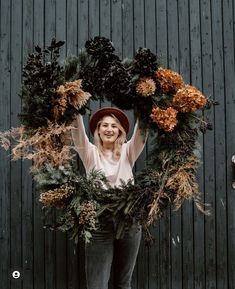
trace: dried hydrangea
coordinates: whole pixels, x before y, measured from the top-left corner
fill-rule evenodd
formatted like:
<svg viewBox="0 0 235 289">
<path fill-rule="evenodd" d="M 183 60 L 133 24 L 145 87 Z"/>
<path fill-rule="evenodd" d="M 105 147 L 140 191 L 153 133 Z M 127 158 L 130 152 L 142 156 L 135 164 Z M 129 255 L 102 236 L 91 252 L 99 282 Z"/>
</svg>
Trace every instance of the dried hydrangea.
<svg viewBox="0 0 235 289">
<path fill-rule="evenodd" d="M 55 98 L 53 102 L 54 106 L 53 107 L 52 112 L 56 120 L 57 119 L 65 112 L 65 111 L 68 105 L 68 104 L 72 106 L 77 109 L 79 109 L 85 105 L 88 100 L 91 96 L 90 92 L 85 92 L 82 88 L 82 80 L 80 79 L 72 82 L 68 82 L 63 85 L 59 86 L 56 91 L 56 96 L 57 94 L 58 98 Z"/>
<path fill-rule="evenodd" d="M 155 73 L 156 80 L 162 93 L 167 94 L 174 94 L 180 89 L 184 86 L 184 82 L 182 76 L 179 74 L 171 70 L 164 68 L 160 67 Z"/>
<path fill-rule="evenodd" d="M 149 77 L 143 77 L 141 78 L 140 78 L 136 85 L 136 91 L 140 96 L 147 97 L 153 94 L 156 90 L 156 85 L 153 79 Z"/>
<path fill-rule="evenodd" d="M 169 107 L 166 109 L 162 109 L 156 106 L 152 110 L 152 112 L 150 116 L 152 118 L 153 122 L 157 123 L 158 127 L 161 129 L 162 129 L 167 132 L 171 132 L 175 127 L 177 124 L 177 109 L 176 111 L 173 107 Z"/>
<path fill-rule="evenodd" d="M 206 106 L 207 102 L 207 100 L 205 96 L 196 88 L 195 87 L 190 85 L 186 85 L 185 87 L 177 91 L 177 92 L 173 99 L 173 104 L 175 108 L 179 111 L 184 113 L 197 111 L 195 110 L 200 109 L 201 109 Z"/>
<path fill-rule="evenodd" d="M 61 208 L 65 207 L 66 203 L 66 200 L 74 193 L 74 189 L 73 187 L 68 185 L 69 184 L 65 184 L 60 187 L 53 190 L 49 190 L 46 192 L 40 194 L 40 196 L 39 200 L 43 205 L 45 207 L 55 206 L 56 207 Z"/>
</svg>

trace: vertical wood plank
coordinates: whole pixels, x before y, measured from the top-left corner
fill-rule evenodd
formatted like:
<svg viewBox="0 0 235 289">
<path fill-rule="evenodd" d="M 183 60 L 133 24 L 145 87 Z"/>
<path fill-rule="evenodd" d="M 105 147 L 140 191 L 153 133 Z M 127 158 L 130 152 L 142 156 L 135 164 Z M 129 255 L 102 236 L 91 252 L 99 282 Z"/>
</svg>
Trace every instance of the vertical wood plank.
<svg viewBox="0 0 235 289">
<path fill-rule="evenodd" d="M 123 15 L 122 20 L 123 32 L 122 30 L 123 38 L 122 37 L 123 45 L 123 49 L 122 47 L 123 53 L 123 58 L 132 58 L 133 56 L 134 51 L 133 38 L 133 1 L 131 0 L 125 0 L 122 5 L 123 7 Z"/>
<path fill-rule="evenodd" d="M 1 243 L 0 250 L 2 261 L 0 264 L 0 275 L 1 273 L 0 284 L 0 288 L 10 288 L 10 276 L 11 272 L 10 253 L 10 186 L 9 182 L 10 174 L 10 164 L 9 151 L 5 152 L 1 147 L 0 152 L 0 239 Z M 10 129 L 10 42 L 10 31 L 11 27 L 10 23 L 11 3 L 7 1 L 0 0 L 0 7 L 1 14 L 0 23 L 0 130 L 2 131 Z"/>
<path fill-rule="evenodd" d="M 177 2 L 172 0 L 168 0 L 167 3 L 167 12 L 168 10 L 167 17 L 167 23 L 168 33 L 167 31 L 168 39 L 168 63 L 169 67 L 173 70 L 177 70 L 179 61 L 178 56 L 178 11 Z"/>
<path fill-rule="evenodd" d="M 145 36 L 144 29 L 145 31 L 144 22 L 144 1 L 142 0 L 137 0 L 133 2 L 134 22 L 134 47 L 135 51 L 140 47 L 145 47 Z"/>
<path fill-rule="evenodd" d="M 159 245 L 160 248 L 159 253 L 159 260 L 160 265 L 159 272 L 159 278 L 160 288 L 167 289 L 171 289 L 171 273 L 170 252 L 171 241 L 170 232 L 170 225 L 171 227 L 170 220 L 170 209 L 167 209 L 163 217 L 160 221 L 160 225 L 159 232 L 160 236 Z"/>
<path fill-rule="evenodd" d="M 56 232 L 56 244 L 55 242 L 56 248 L 56 289 L 63 289 L 68 288 L 67 285 L 67 269 L 68 265 L 67 254 L 67 245 L 68 247 L 67 241 L 68 237 L 67 234 L 60 232 Z M 67 1 L 65 0 L 56 0 L 56 14 L 55 18 L 56 24 L 56 39 L 59 40 L 65 41 L 66 39 L 66 32 L 67 24 L 66 26 L 67 20 Z M 62 47 L 60 51 L 60 60 L 63 61 L 66 57 L 66 51 L 67 41 Z M 77 35 L 76 33 L 75 38 L 75 40 Z M 71 46 L 74 47 L 74 45 Z"/>
<path fill-rule="evenodd" d="M 134 47 L 133 34 L 134 30 L 133 15 L 133 5 L 134 5 L 132 0 L 126 0 L 122 2 L 122 55 L 123 59 L 128 58 L 133 58 L 134 52 Z M 142 261 L 141 260 L 138 255 L 132 278 L 132 286 L 133 288 L 137 288 L 138 284 L 138 263 Z M 134 121 L 133 114 L 133 113 L 129 111 L 126 111 L 129 121 L 131 125 L 131 133 L 129 132 L 128 136 L 128 140 L 131 136 Z"/>
<path fill-rule="evenodd" d="M 235 209 L 235 190 L 231 188 L 231 183 L 235 177 L 231 167 L 231 159 L 232 155 L 235 155 L 235 134 L 234 130 L 235 124 L 235 88 L 234 81 L 231 80 L 235 78 L 234 65 L 234 54 L 230 52 L 235 50 L 234 43 L 234 34 L 235 8 L 234 1 L 228 0 L 230 1 L 223 1 L 223 42 L 224 64 L 224 74 L 226 77 L 224 78 L 225 86 L 225 98 L 226 120 L 226 149 L 227 161 L 226 165 L 227 171 L 227 206 L 224 207 L 227 209 L 227 226 L 228 232 L 227 236 L 228 250 L 228 288 L 231 289 L 235 287 Z"/>
<path fill-rule="evenodd" d="M 22 253 L 22 178 L 22 165 L 21 161 L 11 162 L 11 173 L 10 177 L 11 199 L 10 211 L 11 215 L 10 220 L 11 241 L 10 246 L 11 262 L 11 266 L 20 268 L 19 272 L 20 270 L 23 274 Z M 10 91 L 11 101 L 11 126 L 16 128 L 19 124 L 17 116 L 20 111 L 21 102 L 18 96 L 18 90 L 20 86 L 20 82 L 22 54 L 22 45 L 22 32 L 21 28 L 22 20 L 22 13 L 18 13 L 22 10 L 22 1 L 18 0 L 13 2 L 11 8 L 11 74 L 10 81 L 11 87 Z M 18 288 L 22 288 L 22 280 L 14 280 L 12 283 L 12 287 Z"/>
<path fill-rule="evenodd" d="M 45 45 L 49 45 L 52 38 L 55 37 L 56 31 L 56 23 L 55 19 L 56 13 L 56 0 L 49 0 L 45 1 L 45 13 L 44 18 L 45 16 Z"/>
<path fill-rule="evenodd" d="M 33 198 L 32 183 L 32 179 L 29 173 L 29 169 L 32 164 L 30 161 L 23 161 L 22 164 L 22 253 L 24 273 L 23 288 L 28 288 L 32 287 L 33 281 L 33 250 L 34 252 L 33 243 L 33 204 L 34 200 Z M 33 0 L 29 0 L 31 1 L 23 2 L 22 19 L 23 26 L 22 41 L 22 46 L 23 50 L 22 57 L 24 61 L 29 51 L 32 51 L 33 45 Z M 22 81 L 21 73 L 22 69 L 22 65 L 18 63 L 19 72 L 18 76 L 19 82 Z M 20 89 L 20 84 L 17 89 L 17 93 Z M 17 94 L 16 92 L 16 97 L 19 98 Z M 19 25 L 19 23 L 16 24 Z"/>
<path fill-rule="evenodd" d="M 61 51 L 60 54 L 61 60 L 65 59 L 66 57 L 67 35 L 66 30 L 67 32 L 67 27 L 69 27 L 69 25 L 67 25 L 67 19 L 70 15 L 71 12 L 69 11 L 67 16 L 67 0 L 56 0 L 56 14 L 55 18 L 56 24 L 56 39 L 59 40 L 66 41 L 66 42 L 60 51 Z M 76 24 L 76 29 L 77 27 L 77 15 L 72 19 L 74 20 Z M 77 31 L 75 30 L 76 31 L 76 35 L 73 35 L 74 39 L 76 39 L 76 44 L 77 42 Z M 71 33 L 69 36 L 71 37 Z M 74 12 L 77 12 L 77 8 L 76 11 Z"/>
<path fill-rule="evenodd" d="M 208 96 L 213 95 L 213 78 L 212 55 L 212 42 L 211 19 L 211 9 L 210 2 L 206 1 L 202 1 L 201 6 L 201 27 L 205 28 L 201 30 L 202 38 L 202 61 L 203 89 L 204 93 Z M 215 158 L 214 153 L 215 149 L 214 144 L 214 134 L 217 132 L 207 132 L 204 137 L 204 182 L 205 200 L 208 200 L 206 195 L 214 195 L 215 189 L 214 181 L 215 177 Z M 198 259 L 198 262 L 200 262 L 198 267 L 201 272 L 196 281 L 201 283 L 199 283 L 202 288 L 207 288 L 208 284 L 208 280 L 204 285 L 202 282 L 201 276 L 206 276 L 203 278 L 206 282 L 207 277 L 202 270 L 205 260 Z M 214 121 L 213 110 L 209 111 L 205 111 L 204 116 L 209 118 L 213 123 Z M 200 250 L 198 247 L 198 252 L 194 255 L 197 257 Z M 213 216 L 215 211 L 213 206 L 212 211 Z M 204 250 L 207 250 L 206 241 Z M 206 217 L 206 222 L 211 218 Z M 205 232 L 203 236 L 205 239 Z M 204 228 L 207 230 L 207 227 Z M 206 254 L 203 256 L 206 257 Z"/>
<path fill-rule="evenodd" d="M 55 251 L 56 253 L 55 238 L 55 232 L 49 231 L 50 230 L 45 230 L 45 244 L 44 242 L 45 250 L 45 289 L 52 289 L 56 288 L 56 279 L 55 281 L 56 274 L 56 270 L 55 266 L 56 262 L 56 258 Z M 48 0 L 50 1 L 45 1 L 45 33 L 44 37 L 45 41 L 45 46 L 47 46 L 51 43 L 51 39 L 56 35 L 55 15 L 56 9 L 56 1 L 54 0 Z M 51 220 L 48 219 L 49 223 L 53 218 L 53 221 L 55 217 L 54 213 Z"/>
<path fill-rule="evenodd" d="M 223 46 L 223 34 L 230 27 L 230 32 L 232 32 L 231 28 L 232 14 L 231 15 L 232 5 L 228 2 L 218 3 L 214 10 L 214 14 L 215 28 L 220 36 L 216 38 L 214 43 L 214 56 L 216 60 L 214 63 L 214 84 L 215 82 L 214 90 L 215 98 L 220 102 L 220 106 L 216 108 L 217 115 L 215 117 L 215 124 L 217 125 L 218 131 L 216 139 L 216 212 L 216 249 L 217 269 L 216 267 L 217 284 L 218 288 L 227 288 L 228 283 L 227 262 L 227 218 L 225 208 L 227 193 L 226 177 L 227 173 L 226 169 L 227 167 L 224 158 L 226 154 L 226 126 L 229 126 L 229 121 L 226 125 L 226 95 L 222 101 L 222 98 L 225 92 L 223 75 L 227 77 L 224 70 L 225 65 L 224 62 L 225 60 L 223 52 L 226 46 Z M 227 155 L 228 158 L 227 163 L 230 161 L 231 155 Z M 222 275 L 221 268 L 224 268 L 225 274 Z M 222 113 L 224 117 L 219 117 Z M 231 44 L 233 39 L 230 38 Z M 228 42 L 227 45 L 232 46 Z M 230 259 L 233 256 L 229 255 Z"/>
<path fill-rule="evenodd" d="M 78 8 L 78 2 L 75 0 L 67 0 L 67 25 L 66 29 L 67 37 L 67 54 L 68 56 L 75 55 L 77 54 L 78 48 L 78 42 L 77 37 L 79 37 L 78 30 L 79 29 L 78 24 L 79 11 Z M 77 249 L 74 245 L 73 240 L 68 241 L 68 288 L 72 288 L 76 289 L 80 288 L 79 285 L 79 278 L 81 275 L 79 270 L 79 266 L 77 253 Z"/>
<path fill-rule="evenodd" d="M 148 251 L 148 288 L 153 289 L 159 287 L 159 264 L 160 266 L 159 259 L 159 222 L 155 222 L 157 223 L 149 229 L 154 239 L 154 243 L 149 246 Z M 145 15 L 145 46 L 150 49 L 155 54 L 157 49 L 156 44 L 157 40 L 156 29 L 157 31 L 156 24 L 156 1 L 150 0 L 145 0 L 145 7 L 144 11 Z M 147 151 L 146 158 L 151 148 L 150 143 L 152 142 L 151 138 L 149 137 L 146 149 Z"/>
<path fill-rule="evenodd" d="M 156 2 L 156 18 L 157 38 L 157 44 L 156 42 L 157 48 L 157 53 L 160 58 L 160 64 L 163 66 L 167 67 L 167 13 L 166 0 L 160 0 Z"/>
<path fill-rule="evenodd" d="M 145 47 L 145 12 L 144 14 L 145 8 L 145 1 L 141 0 L 138 0 L 133 2 L 134 24 L 134 50 L 137 51 L 139 47 Z M 137 288 L 141 289 L 145 289 L 148 288 L 148 277 L 149 273 L 148 262 L 148 249 L 145 245 L 143 241 L 140 246 L 137 265 Z M 136 163 L 135 168 L 136 171 L 140 170 L 145 166 L 146 150 L 146 148 L 141 154 Z"/>
<path fill-rule="evenodd" d="M 100 35 L 105 37 L 110 38 L 110 33 L 111 33 L 110 29 L 111 25 L 111 10 L 110 5 L 111 7 L 111 1 L 105 0 L 100 0 Z"/>
<path fill-rule="evenodd" d="M 112 1 L 103 0 L 99 0 L 99 7 L 100 11 L 99 20 L 99 35 L 110 39 L 111 41 L 112 29 Z M 98 101 L 92 103 L 91 106 L 93 112 L 101 107 L 107 107 L 111 106 L 111 102 L 106 100 L 102 103 Z M 116 46 L 116 43 L 114 43 L 114 46 Z"/>
<path fill-rule="evenodd" d="M 42 215 L 42 207 L 38 200 L 39 196 L 34 189 L 33 204 L 34 220 L 33 218 L 34 238 L 34 244 L 33 242 L 34 250 L 34 289 L 38 289 L 45 288 L 45 248 L 44 244 L 45 240 L 45 232 L 43 228 Z M 45 14 L 44 16 L 45 5 L 44 1 L 34 0 L 34 10 L 33 14 L 34 18 L 34 27 L 33 31 L 34 45 L 38 45 L 42 47 L 44 46 L 44 41 L 45 33 L 44 35 L 45 21 Z"/>
<path fill-rule="evenodd" d="M 168 277 L 169 279 L 168 283 L 171 288 L 182 288 L 182 252 L 182 239 L 182 230 L 181 226 L 182 222 L 181 217 L 181 208 L 176 213 L 173 208 L 171 211 L 170 245 L 171 254 L 169 262 L 171 263 L 171 271 Z M 178 18 L 179 20 L 178 11 L 178 6 L 176 1 L 169 0 L 167 3 L 167 7 L 168 15 L 167 19 L 168 27 L 168 66 L 174 71 L 179 71 L 179 27 Z M 187 250 L 190 257 L 190 247 L 186 249 L 184 246 L 183 250 Z M 187 273 L 191 273 L 186 270 L 185 275 L 186 280 L 188 277 Z M 186 232 L 190 235 L 190 230 Z M 188 222 L 191 223 L 191 217 Z M 192 288 L 187 286 L 186 286 L 186 288 Z"/>
<path fill-rule="evenodd" d="M 163 218 L 159 221 L 159 287 L 163 289 L 169 289 L 170 287 L 170 241 L 171 243 L 170 236 L 170 210 L 168 209 L 165 213 Z M 167 33 L 168 33 L 167 28 L 167 0 L 161 0 L 156 2 L 156 12 L 157 34 L 157 53 L 160 58 L 160 65 L 167 67 L 168 50 Z"/>
<path fill-rule="evenodd" d="M 100 35 L 100 23 L 101 19 L 105 17 L 101 16 L 100 18 L 100 1 L 94 0 L 89 0 L 89 16 L 88 14 L 89 20 L 89 36 L 90 38 L 94 38 L 96 36 Z M 100 108 L 100 102 L 98 101 L 94 101 L 90 103 L 90 107 L 93 112 Z M 86 117 L 86 121 L 87 133 L 91 136 L 88 123 L 89 122 L 89 118 Z M 108 28 L 108 31 L 106 32 L 110 32 L 110 27 L 106 27 Z M 107 22 L 108 20 L 109 22 L 109 17 L 107 17 Z M 106 21 L 106 19 L 101 20 L 104 21 L 102 22 Z M 103 9 L 102 12 L 103 14 Z"/>
<path fill-rule="evenodd" d="M 223 158 L 225 146 L 224 141 L 225 134 L 224 136 L 225 121 L 224 116 L 222 118 L 220 113 L 224 114 L 224 100 L 220 97 L 224 94 L 223 81 L 221 78 L 223 74 L 222 43 L 222 35 L 221 2 L 219 1 L 211 1 L 212 21 L 212 30 L 213 74 L 213 97 L 220 102 L 219 106 L 215 108 L 215 181 L 215 190 L 213 195 L 212 190 L 207 190 L 207 201 L 211 203 L 213 210 L 212 218 L 206 219 L 206 247 L 207 251 L 206 258 L 206 288 L 212 288 L 218 286 L 216 275 L 216 257 L 217 246 L 216 242 L 217 236 L 216 228 L 217 210 L 216 200 L 221 201 L 217 196 L 221 194 L 220 190 L 224 188 L 224 182 L 221 178 L 225 173 L 224 159 Z M 223 182 L 221 183 L 217 183 L 217 178 Z"/>
<path fill-rule="evenodd" d="M 145 46 L 150 49 L 153 53 L 156 53 L 156 14 L 155 16 L 156 10 L 156 1 L 154 0 L 145 0 L 145 42 L 146 42 Z"/>
<path fill-rule="evenodd" d="M 99 35 L 100 21 L 100 1 L 98 0 L 89 0 L 89 33 L 89 37 L 94 37 L 98 35 Z"/>
<path fill-rule="evenodd" d="M 188 278 L 192 278 L 194 277 L 189 275 L 192 274 L 192 269 L 187 272 L 182 273 L 186 266 L 183 267 L 185 253 L 186 251 L 188 255 L 191 254 L 191 264 L 188 266 L 192 266 L 193 251 L 192 236 L 193 232 L 192 219 L 192 208 L 191 204 L 184 204 L 180 213 L 182 218 L 178 217 L 178 224 L 174 224 L 179 227 L 177 234 L 175 242 L 178 249 L 178 256 L 175 258 L 178 259 L 178 264 L 176 263 L 180 269 L 177 270 L 179 274 L 178 279 L 179 285 L 177 286 L 177 279 L 176 275 L 172 281 L 172 288 L 175 281 L 176 283 L 174 286 L 183 288 L 183 280 Z M 179 71 L 183 78 L 186 83 L 190 83 L 190 49 L 189 36 L 190 32 L 189 19 L 189 7 L 188 0 L 180 0 L 178 3 L 178 27 L 179 35 L 178 33 L 179 57 Z M 185 240 L 184 232 L 189 235 Z M 173 214 L 172 216 L 173 220 L 174 218 Z M 181 224 L 179 223 L 181 218 Z"/>
<path fill-rule="evenodd" d="M 34 242 L 33 244 L 34 248 L 34 289 L 38 289 L 45 288 L 45 248 L 44 244 L 45 240 L 45 232 L 43 228 L 42 215 L 42 207 L 38 200 L 39 196 L 34 189 L 33 204 L 33 208 L 34 216 L 33 220 L 34 238 L 33 236 Z M 33 35 L 34 41 L 34 45 L 38 45 L 42 47 L 44 46 L 44 40 L 45 34 L 44 36 L 45 20 L 44 14 L 45 6 L 44 1 L 34 0 L 34 10 L 33 14 L 34 20 Z"/>
<path fill-rule="evenodd" d="M 122 58 L 122 11 L 123 9 L 122 0 L 112 0 L 111 3 L 111 11 L 112 15 L 111 26 L 111 39 L 113 42 L 115 46 L 115 51 L 117 55 L 121 58 Z"/>
<path fill-rule="evenodd" d="M 202 60 L 202 78 L 203 76 L 202 89 L 206 96 L 212 96 L 213 92 L 212 88 L 213 84 L 212 57 L 211 12 L 210 1 L 202 1 L 200 9 L 201 17 L 201 38 Z M 203 217 L 199 211 L 195 210 L 195 251 L 195 286 L 198 286 L 198 288 L 207 288 L 206 281 L 206 276 L 205 272 L 206 268 L 205 263 L 206 255 L 205 228 L 204 224 L 205 222 L 205 218 L 209 220 L 210 217 Z M 200 168 L 199 172 L 200 176 L 200 185 L 202 192 L 204 196 L 204 202 L 206 199 L 206 194 L 214 194 L 215 187 L 214 186 L 215 169 L 214 156 L 214 132 L 208 132 L 203 137 L 204 140 L 202 145 L 203 151 L 203 161 L 204 165 Z M 212 123 L 214 122 L 213 109 L 212 110 L 204 112 L 204 116 L 209 118 Z"/>
<path fill-rule="evenodd" d="M 197 224 L 194 224 L 193 213 L 193 208 L 190 203 L 186 203 L 183 209 L 184 216 L 183 217 L 183 280 L 183 287 L 194 288 L 194 275 L 196 266 L 194 261 L 194 248 L 196 248 L 195 251 L 200 250 L 194 242 L 194 225 L 197 226 Z M 190 83 L 201 89 L 201 53 L 200 24 L 199 1 L 194 1 L 193 3 L 189 1 L 189 11 L 190 19 L 189 23 L 190 31 L 190 40 L 191 56 L 190 60 L 191 62 L 191 74 Z M 200 138 L 197 140 L 202 143 L 202 139 Z M 194 213 L 198 215 L 198 212 Z"/>
<path fill-rule="evenodd" d="M 70 55 L 76 55 L 78 50 L 78 43 L 77 39 L 78 35 L 78 27 L 77 23 L 78 19 L 78 15 L 77 0 L 67 0 L 67 45 L 67 54 Z"/>
<path fill-rule="evenodd" d="M 89 34 L 88 27 L 89 29 L 88 9 L 88 1 L 84 0 L 79 0 L 78 3 L 78 46 L 79 48 L 84 47 L 85 42 L 88 38 Z"/>
<path fill-rule="evenodd" d="M 79 49 L 84 47 L 85 43 L 89 36 L 89 1 L 83 0 L 79 0 L 78 3 L 78 45 Z M 84 245 L 84 242 L 81 241 L 79 244 L 77 254 L 79 270 L 79 277 L 80 275 L 79 284 L 81 289 L 86 288 L 85 267 Z M 88 117 L 84 117 L 84 123 L 87 128 L 88 121 Z"/>
</svg>

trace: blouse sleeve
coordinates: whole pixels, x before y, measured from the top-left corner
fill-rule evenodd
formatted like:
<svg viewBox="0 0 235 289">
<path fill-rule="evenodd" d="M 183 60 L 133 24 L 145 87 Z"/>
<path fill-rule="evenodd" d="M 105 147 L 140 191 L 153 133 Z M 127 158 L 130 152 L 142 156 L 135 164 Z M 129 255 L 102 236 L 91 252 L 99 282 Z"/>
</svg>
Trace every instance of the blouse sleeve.
<svg viewBox="0 0 235 289">
<path fill-rule="evenodd" d="M 72 138 L 75 146 L 75 149 L 78 153 L 83 163 L 85 168 L 88 168 L 93 154 L 93 146 L 94 146 L 89 140 L 86 133 L 84 125 L 82 116 L 79 114 L 74 122 L 75 127 L 71 129 L 72 134 Z"/>
<path fill-rule="evenodd" d="M 133 134 L 131 138 L 127 143 L 127 154 L 131 167 L 133 167 L 135 162 L 143 150 L 147 140 L 148 134 L 148 132 L 147 131 L 144 135 L 139 126 L 139 122 L 138 119 L 135 125 Z"/>
</svg>

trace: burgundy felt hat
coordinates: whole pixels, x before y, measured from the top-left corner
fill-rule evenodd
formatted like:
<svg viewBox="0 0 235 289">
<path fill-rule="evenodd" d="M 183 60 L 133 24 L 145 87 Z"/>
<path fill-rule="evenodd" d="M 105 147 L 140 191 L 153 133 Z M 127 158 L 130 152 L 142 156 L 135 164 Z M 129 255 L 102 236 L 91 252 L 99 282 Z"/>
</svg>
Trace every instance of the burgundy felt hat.
<svg viewBox="0 0 235 289">
<path fill-rule="evenodd" d="M 105 107 L 98 110 L 91 116 L 90 123 L 90 129 L 93 135 L 97 125 L 97 124 L 102 117 L 113 114 L 120 122 L 127 134 L 129 130 L 129 121 L 127 115 L 121 110 L 117 108 L 113 107 Z"/>
</svg>

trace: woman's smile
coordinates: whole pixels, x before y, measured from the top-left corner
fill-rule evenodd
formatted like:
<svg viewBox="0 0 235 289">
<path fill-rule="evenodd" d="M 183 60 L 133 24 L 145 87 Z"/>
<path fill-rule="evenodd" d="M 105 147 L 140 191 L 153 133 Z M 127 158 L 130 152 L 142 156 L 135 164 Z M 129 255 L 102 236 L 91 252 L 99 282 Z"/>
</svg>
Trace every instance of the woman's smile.
<svg viewBox="0 0 235 289">
<path fill-rule="evenodd" d="M 113 145 L 115 141 L 119 135 L 119 128 L 117 127 L 117 123 L 114 118 L 111 117 L 111 116 L 108 116 L 104 117 L 100 125 L 99 130 L 99 135 L 102 141 L 104 147 L 108 145 L 108 146 Z"/>
</svg>

